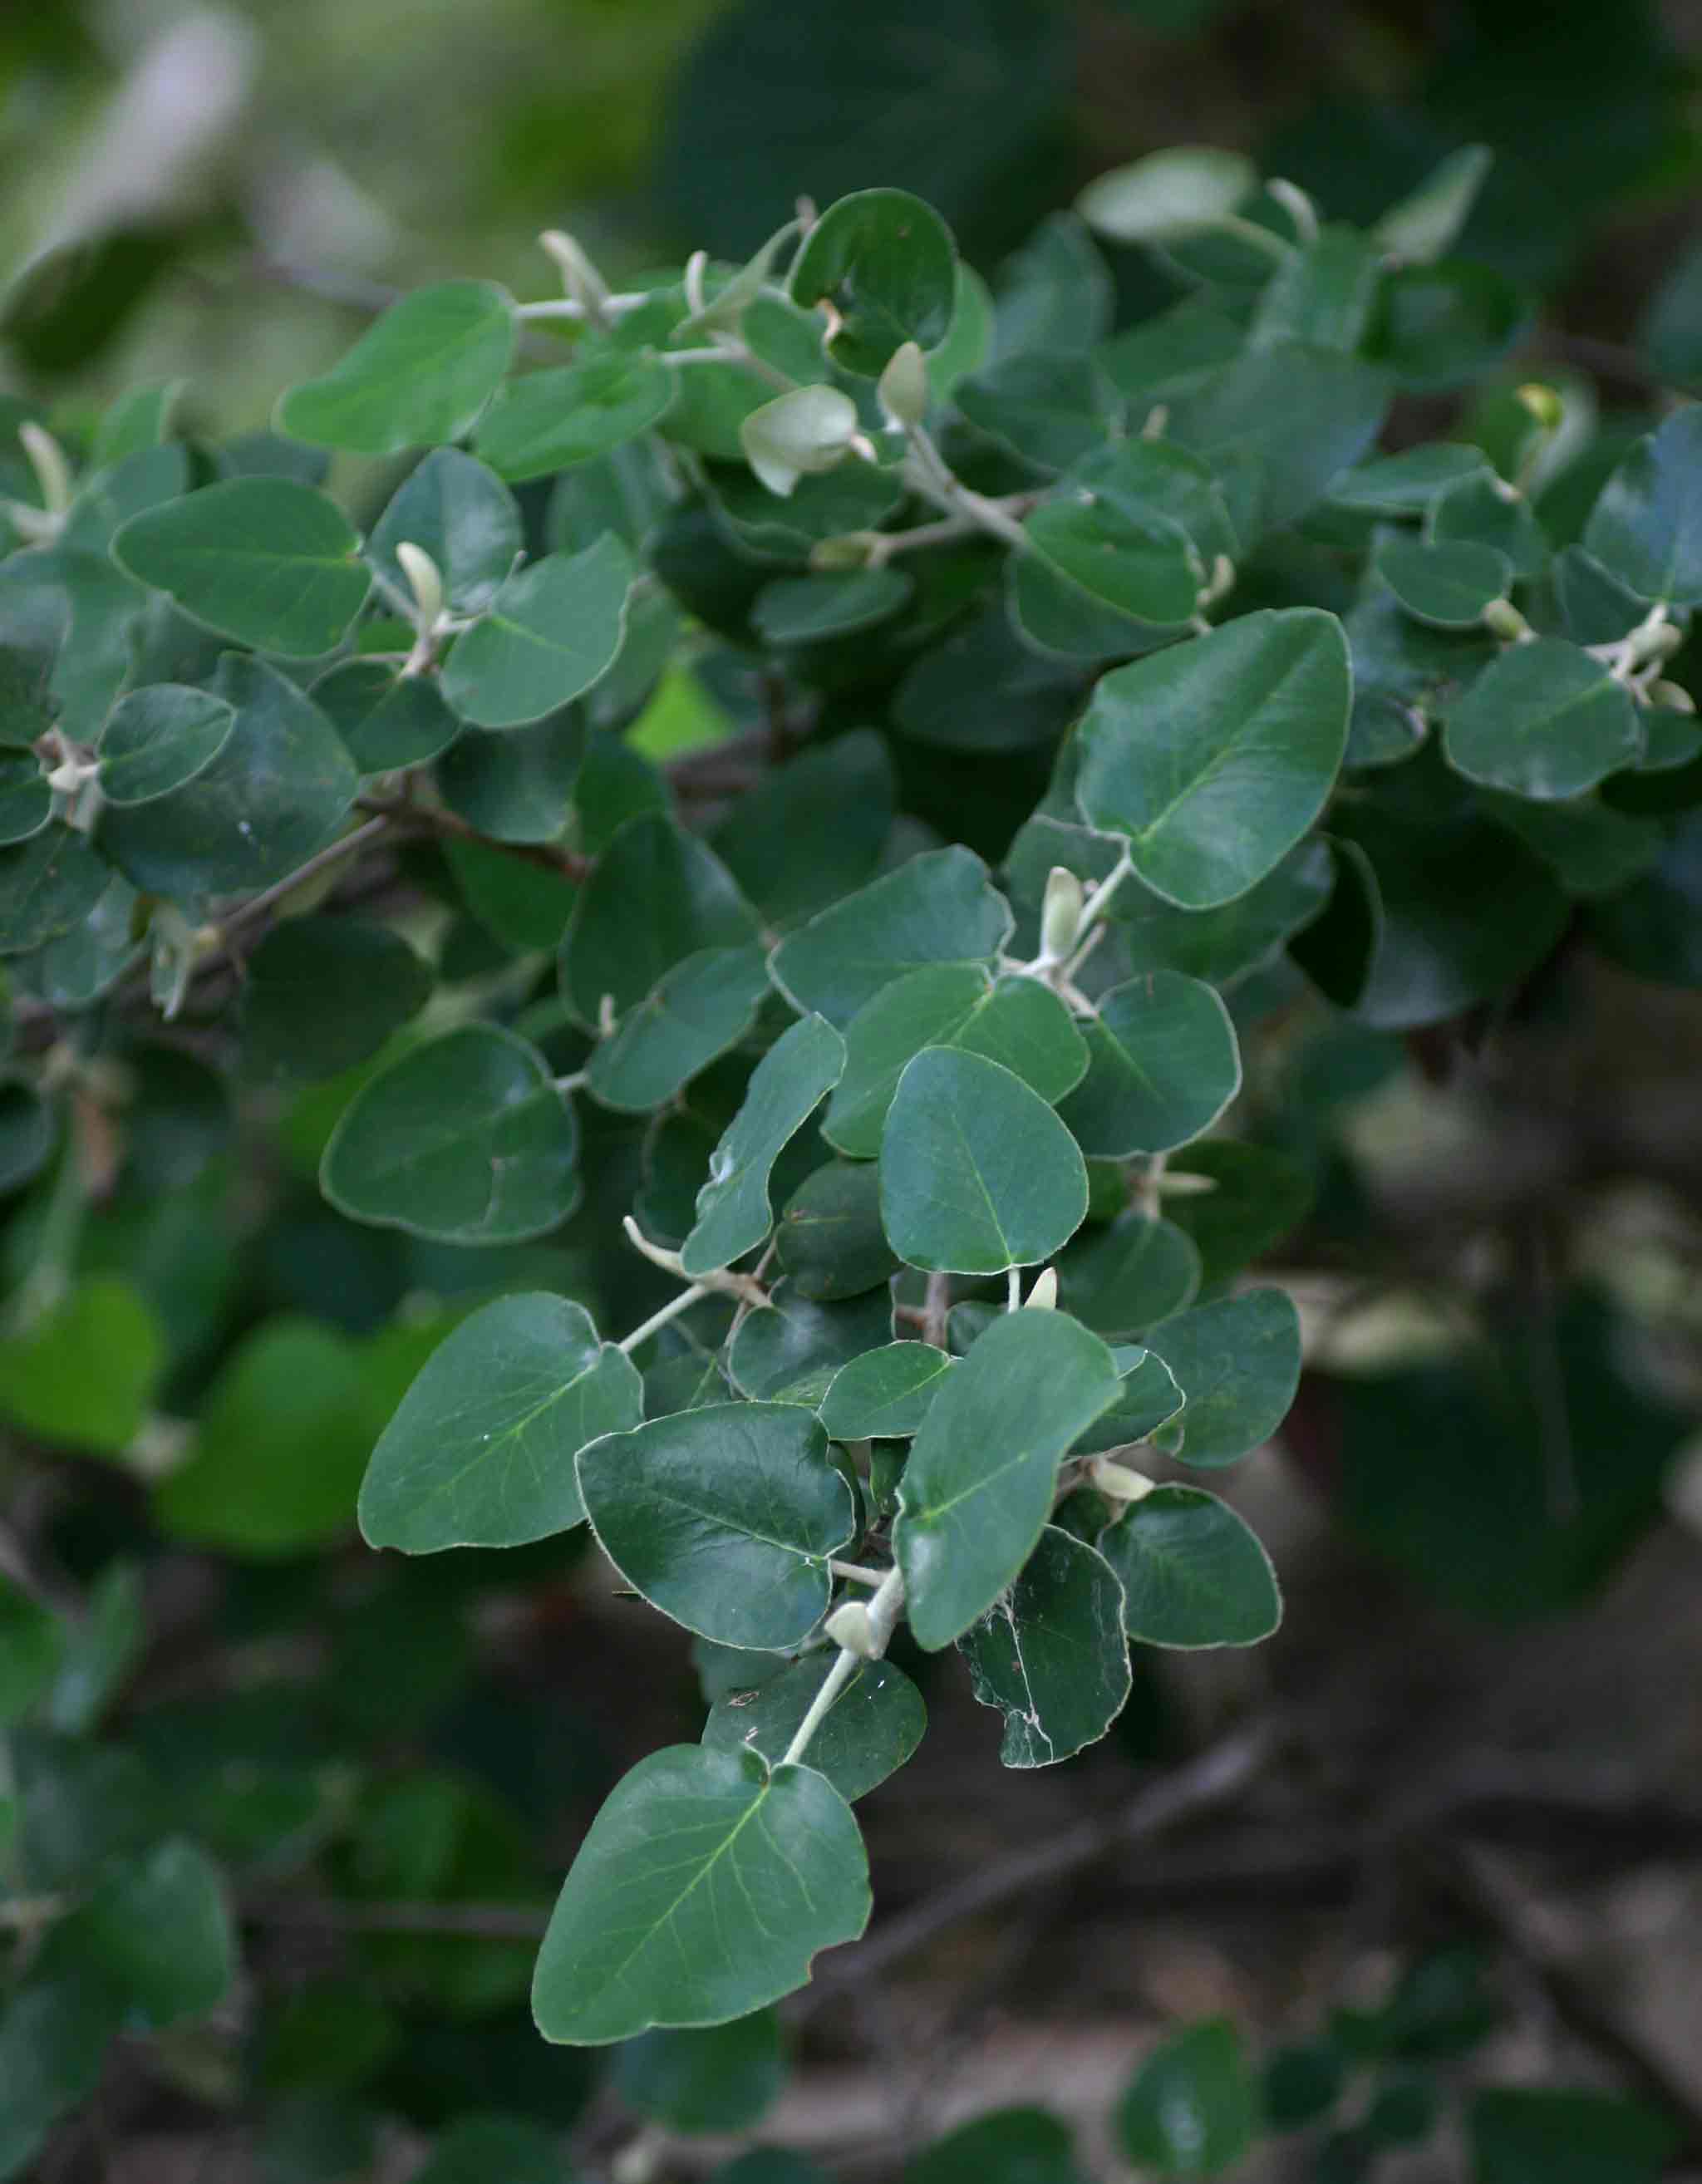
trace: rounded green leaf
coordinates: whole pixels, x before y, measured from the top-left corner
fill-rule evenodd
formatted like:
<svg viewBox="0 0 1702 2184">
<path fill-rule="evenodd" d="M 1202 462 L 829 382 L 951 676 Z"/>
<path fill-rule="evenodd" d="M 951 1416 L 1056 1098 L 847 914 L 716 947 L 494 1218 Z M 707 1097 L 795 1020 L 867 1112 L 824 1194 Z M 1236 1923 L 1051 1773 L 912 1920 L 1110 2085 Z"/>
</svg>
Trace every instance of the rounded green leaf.
<svg viewBox="0 0 1702 2184">
<path fill-rule="evenodd" d="M 839 321 L 826 346 L 840 368 L 865 376 L 877 376 L 906 342 L 913 341 L 925 352 L 942 344 L 951 327 L 957 296 L 957 254 L 949 229 L 929 205 L 907 191 L 879 188 L 859 191 L 829 205 L 808 231 L 793 262 L 788 288 L 794 301 L 804 306 L 830 303 Z"/>
<path fill-rule="evenodd" d="M 1097 1157 L 1119 1158 L 1169 1151 L 1205 1133 L 1241 1090 L 1241 1063 L 1234 1029 L 1223 1000 L 1213 987 L 1177 972 L 1157 969 L 1103 995 L 1097 1023 L 1089 1028 L 1090 1065 L 1086 1078 L 1063 1104 L 1060 1114 L 1085 1154 Z"/>
<path fill-rule="evenodd" d="M 1376 553 L 1375 569 L 1407 610 L 1423 621 L 1441 628 L 1465 629 L 1479 625 L 1485 606 L 1505 597 L 1513 580 L 1512 565 L 1506 555 L 1493 546 L 1462 539 L 1429 542 L 1398 536 L 1385 540 Z"/>
<path fill-rule="evenodd" d="M 1005 1716 L 1000 1758 L 1007 1768 L 1032 1768 L 1062 1762 L 1104 1735 L 1128 1699 L 1131 1680 L 1128 1646 L 1123 1626 L 1123 1591 L 1113 1568 L 1094 1546 L 1050 1525 L 1013 1585 L 957 1642 L 967 1659 L 975 1699 Z"/>
<path fill-rule="evenodd" d="M 899 1341 L 868 1351 L 843 1366 L 836 1373 L 818 1410 L 824 1428 L 835 1440 L 908 1437 L 918 1431 L 956 1362 L 943 1351 L 920 1341 Z"/>
<path fill-rule="evenodd" d="M 1274 1568 L 1257 1535 L 1231 1508 L 1208 1492 L 1186 1486 L 1164 1485 L 1133 1504 L 1097 1539 L 1097 1546 L 1121 1580 L 1125 1596 L 1124 1626 L 1130 1636 L 1144 1643 L 1180 1649 L 1255 1644 L 1273 1633 L 1281 1619 L 1281 1602 Z"/>
<path fill-rule="evenodd" d="M 739 1040 L 752 1026 L 762 997 L 769 990 L 763 951 L 754 945 L 700 950 L 667 971 L 648 996 L 623 1016 L 612 1036 L 598 1045 L 587 1067 L 588 1089 L 602 1105 L 626 1112 L 648 1112 L 667 1103 L 700 1069 Z"/>
<path fill-rule="evenodd" d="M 661 812 L 645 811 L 626 822 L 602 850 L 594 872 L 580 890 L 561 953 L 562 996 L 582 1024 L 598 1028 L 611 1010 L 617 1021 L 656 993 L 667 973 L 703 951 L 738 950 L 757 939 L 758 918 L 713 850 Z"/>
<path fill-rule="evenodd" d="M 10 1193 L 41 1171 L 52 1154 L 57 1136 L 54 1114 L 28 1076 L 0 1072 L 0 1192 Z"/>
<path fill-rule="evenodd" d="M 1623 584 L 1642 599 L 1678 605 L 1702 604 L 1702 408 L 1686 403 L 1630 451 L 1604 488 L 1585 531 L 1583 544 Z"/>
<path fill-rule="evenodd" d="M 1161 1358 L 1184 1393 L 1182 1460 L 1195 1466 L 1216 1467 L 1233 1462 L 1270 1438 L 1287 1412 L 1297 1388 L 1301 1359 L 1299 1324 L 1293 1304 L 1284 1292 L 1267 1287 L 1220 1299 L 1163 1322 L 1147 1333 L 1147 1346 Z"/>
<path fill-rule="evenodd" d="M 333 501 L 306 485 L 280 477 L 252 477 L 219 482 L 137 515 L 120 526 L 110 549 L 120 567 L 141 582 L 169 595 L 182 612 L 204 627 L 257 650 L 293 659 L 316 658 L 338 646 L 369 595 L 372 577 L 360 556 L 360 537 Z"/>
<path fill-rule="evenodd" d="M 813 1301 L 829 1301 L 857 1296 L 885 1283 L 898 1267 L 881 1226 L 879 1174 L 873 1163 L 832 1160 L 810 1174 L 789 1200 L 775 1231 L 776 1256 L 796 1295 Z"/>
<path fill-rule="evenodd" d="M 823 1399 L 834 1376 L 850 1362 L 888 1343 L 892 1333 L 890 1304 L 885 1287 L 841 1302 L 818 1303 L 798 1295 L 790 1279 L 772 1287 L 769 1304 L 750 1313 L 742 1323 L 728 1353 L 728 1368 L 735 1386 L 748 1397 L 816 1406 Z"/>
<path fill-rule="evenodd" d="M 445 702 L 437 677 L 403 675 L 394 663 L 376 659 L 354 659 L 333 666 L 310 685 L 310 696 L 332 725 L 363 776 L 403 770 L 423 764 L 444 754 L 462 733 L 462 723 Z"/>
<path fill-rule="evenodd" d="M 828 1435 L 811 1412 L 795 1403 L 712 1404 L 609 1435 L 579 1451 L 577 1470 L 584 1507 L 600 1544 L 624 1579 L 663 1613 L 703 1637 L 728 1646 L 776 1650 L 801 1643 L 825 1612 L 831 1592 L 826 1559 L 849 1544 L 856 1523 L 850 1488 L 829 1458 Z"/>
<path fill-rule="evenodd" d="M 598 356 L 584 362 L 527 373 L 511 383 L 486 415 L 475 438 L 476 453 L 501 477 L 515 482 L 550 475 L 606 454 L 659 424 L 674 403 L 680 374 L 657 359 L 638 353 Z"/>
<path fill-rule="evenodd" d="M 912 589 L 912 580 L 901 571 L 888 568 L 870 568 L 778 579 L 763 587 L 751 611 L 751 624 L 765 644 L 781 648 L 812 644 L 850 634 L 890 617 L 907 603 Z"/>
<path fill-rule="evenodd" d="M 1477 678 L 1447 716 L 1443 747 L 1450 765 L 1472 780 L 1520 795 L 1546 800 L 1581 795 L 1611 772 L 1634 762 L 1642 744 L 1642 729 L 1637 708 L 1627 688 L 1581 648 L 1554 637 L 1510 647 Z"/>
<path fill-rule="evenodd" d="M 1191 237 L 1228 217 L 1258 186 L 1258 170 L 1243 153 L 1208 147 L 1177 147 L 1161 151 L 1098 176 L 1077 197 L 1076 209 L 1091 228 L 1119 243 L 1167 243 Z"/>
<path fill-rule="evenodd" d="M 457 713 L 477 726 L 497 730 L 539 722 L 589 689 L 611 666 L 621 647 L 633 570 L 629 551 L 612 532 L 575 555 L 552 554 L 521 570 L 505 583 L 488 611 L 456 641 L 442 674 L 444 694 Z"/>
<path fill-rule="evenodd" d="M 744 1101 L 711 1156 L 709 1178 L 697 1197 L 695 1223 L 680 1251 L 681 1268 L 692 1279 L 726 1267 L 766 1240 L 773 1224 L 768 1178 L 781 1152 L 839 1079 L 844 1065 L 845 1043 L 824 1018 L 812 1014 L 793 1024 L 767 1052 L 752 1076 Z"/>
<path fill-rule="evenodd" d="M 545 1234 L 566 1219 L 578 1202 L 578 1130 L 572 1111 L 537 1050 L 511 1033 L 490 1025 L 471 1023 L 413 1048 L 364 1086 L 338 1120 L 321 1162 L 321 1187 L 332 1205 L 352 1218 L 450 1243 L 509 1244 Z"/>
<path fill-rule="evenodd" d="M 89 916 L 115 877 L 111 866 L 81 832 L 56 822 L 43 828 L 23 843 L 0 849 L 0 956 L 31 951 L 78 927 Z"/>
<path fill-rule="evenodd" d="M 38 759 L 33 753 L 0 755 L 0 847 L 12 846 L 28 840 L 46 827 L 53 813 L 54 795 Z"/>
<path fill-rule="evenodd" d="M 1073 1453 L 1080 1455 L 1106 1452 L 1146 1440 L 1183 1409 L 1184 1395 L 1166 1364 L 1152 1351 L 1136 1345 L 1118 1345 L 1112 1351 L 1119 1378 L 1117 1401 L 1100 1415 L 1075 1442 Z"/>
<path fill-rule="evenodd" d="M 880 1161 L 882 1217 L 889 1240 L 901 1259 L 920 1268 L 985 1274 L 1046 1260 L 1063 1246 L 1086 1216 L 1087 1173 L 1080 1150 L 1050 1106 L 1011 1071 L 979 1055 L 932 1046 L 906 1066 L 883 1126 Z"/>
<path fill-rule="evenodd" d="M 1059 1462 L 1080 1435 L 1118 1400 L 1121 1385 L 1112 1353 L 1100 1340 L 1060 1312 L 1018 1310 L 996 1318 L 946 1378 L 917 1435 L 899 1487 L 900 1513 L 894 1526 L 894 1552 L 905 1574 L 908 1618 L 918 1643 L 930 1652 L 951 1644 L 991 1608 L 1032 1553 L 1052 1508 Z"/>
<path fill-rule="evenodd" d="M 209 691 L 164 682 L 133 691 L 120 699 L 108 722 L 99 744 L 100 786 L 106 802 L 119 805 L 142 804 L 183 786 L 210 766 L 230 735 L 236 717 L 233 706 Z"/>
<path fill-rule="evenodd" d="M 688 2134 L 743 2131 L 756 2122 L 776 2098 L 786 2079 L 786 2059 L 778 2020 L 772 2009 L 763 2009 L 714 2027 L 654 2029 L 621 2046 L 615 2057 L 610 2081 L 615 2092 L 630 2109 L 673 2131 Z"/>
<path fill-rule="evenodd" d="M 477 614 L 488 606 L 520 558 L 523 543 L 521 516 L 515 499 L 490 470 L 457 448 L 436 448 L 414 469 L 393 496 L 368 539 L 368 558 L 399 605 L 412 609 L 413 588 L 395 554 L 398 544 L 410 543 L 427 553 L 443 578 L 445 603 L 456 614 Z"/>
<path fill-rule="evenodd" d="M 1124 2096 L 1117 2118 L 1122 2152 L 1132 2164 L 1169 2178 L 1208 2177 L 1232 2168 L 1247 2155 L 1259 2121 L 1255 2084 L 1236 2030 L 1227 2020 L 1208 2020 L 1186 2027 L 1148 2056 Z"/>
<path fill-rule="evenodd" d="M 488 281 L 457 280 L 420 289 L 388 309 L 331 372 L 288 390 L 277 405 L 277 429 L 296 440 L 367 455 L 381 455 L 461 437 L 472 428 L 506 375 L 513 354 L 516 331 L 512 304 L 504 290 Z"/>
<path fill-rule="evenodd" d="M 434 983 L 430 968 L 401 936 L 381 926 L 347 916 L 317 916 L 283 921 L 266 935 L 250 958 L 243 996 L 243 1056 L 248 1072 L 264 1080 L 288 1083 L 332 1077 L 370 1057 L 429 1000 Z"/>
<path fill-rule="evenodd" d="M 926 1711 L 920 1694 L 907 1677 L 888 1661 L 861 1662 L 815 1730 L 808 1749 L 807 1765 L 825 1776 L 847 1803 L 859 1799 L 903 1765 L 918 1748 L 926 1729 Z M 734 1688 L 715 1703 L 700 1740 L 709 1748 L 752 1751 L 777 1765 L 835 1662 L 832 1648 L 804 1657 L 755 1689 Z"/>
<path fill-rule="evenodd" d="M 1202 637 L 1114 671 L 1099 682 L 1080 732 L 1082 750 L 1077 800 L 1091 827 L 1126 837 L 1136 875 L 1153 891 L 1186 909 L 1206 909 L 1244 894 L 1281 861 L 1321 812 L 1345 749 L 1352 688 L 1347 645 L 1339 621 L 1318 609 L 1256 611 Z"/>
<path fill-rule="evenodd" d="M 643 1413 L 642 1384 L 636 1369 L 617 1347 L 602 1343 L 583 1307 L 557 1296 L 536 1293 L 503 1297 L 472 1314 L 433 1352 L 377 1444 L 360 1491 L 358 1519 L 368 1544 L 416 1554 L 459 1546 L 511 1546 L 564 1531 L 584 1518 L 573 1461 L 589 1441 L 637 1426 Z"/>
<path fill-rule="evenodd" d="M 0 1337 L 0 1418 L 42 1441 L 111 1457 L 122 1456 L 144 1427 L 167 1363 L 165 1331 L 145 1297 L 131 1282 L 117 1274 L 92 1274 L 78 1281 L 43 1313 Z"/>
<path fill-rule="evenodd" d="M 1086 1230 L 1069 1245 L 1058 1262 L 1061 1306 L 1096 1332 L 1107 1338 L 1129 1337 L 1191 1304 L 1201 1284 L 1201 1256 L 1190 1237 L 1170 1220 L 1150 1218 L 1131 1209 L 1121 1214 L 1106 1228 Z"/>
<path fill-rule="evenodd" d="M 866 1854 L 851 1809 L 821 1774 L 795 1764 L 770 1770 L 756 1755 L 675 1746 L 654 1753 L 624 1776 L 594 1820 L 564 1885 L 538 1959 L 532 2002 L 539 2031 L 554 2042 L 600 2045 L 657 2026 L 714 2025 L 745 2014 L 806 1982 L 815 1953 L 861 1935 L 871 1908 Z"/>
<path fill-rule="evenodd" d="M 112 1870 L 53 1933 L 50 1945 L 55 1964 L 98 1981 L 131 2028 L 153 2030 L 210 2011 L 224 1996 L 235 1973 L 238 1953 L 231 1908 L 220 1874 L 198 1845 L 172 1838 Z"/>
</svg>

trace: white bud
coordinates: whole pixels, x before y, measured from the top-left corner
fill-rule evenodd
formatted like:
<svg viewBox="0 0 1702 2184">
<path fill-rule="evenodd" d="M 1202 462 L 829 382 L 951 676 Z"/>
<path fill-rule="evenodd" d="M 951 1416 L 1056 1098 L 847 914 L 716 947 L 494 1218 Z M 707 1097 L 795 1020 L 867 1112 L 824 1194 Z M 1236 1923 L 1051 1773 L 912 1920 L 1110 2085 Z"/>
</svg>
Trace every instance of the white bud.
<svg viewBox="0 0 1702 2184">
<path fill-rule="evenodd" d="M 562 231 L 548 231 L 539 237 L 540 245 L 557 265 L 568 298 L 582 305 L 592 318 L 600 317 L 611 293 L 599 270 L 573 237 Z"/>
<path fill-rule="evenodd" d="M 395 546 L 395 558 L 407 579 L 415 599 L 418 623 L 423 630 L 433 630 L 444 609 L 444 585 L 437 565 L 428 552 L 411 542 L 403 540 Z"/>
<path fill-rule="evenodd" d="M 1496 599 L 1489 602 L 1482 610 L 1482 620 L 1493 634 L 1508 642 L 1520 642 L 1531 634 L 1529 625 L 1519 610 L 1508 600 Z"/>
<path fill-rule="evenodd" d="M 1096 1457 L 1088 1467 L 1088 1475 L 1094 1486 L 1109 1499 L 1125 1503 L 1138 1502 L 1153 1490 L 1155 1482 L 1151 1478 L 1107 1457 Z"/>
<path fill-rule="evenodd" d="M 1079 938 L 1085 900 L 1084 887 L 1080 878 L 1067 868 L 1055 865 L 1049 872 L 1044 893 L 1041 923 L 1041 958 L 1047 963 L 1061 962 L 1069 957 Z"/>
<path fill-rule="evenodd" d="M 842 460 L 861 431 L 856 404 L 839 389 L 815 384 L 790 390 L 748 415 L 740 425 L 740 441 L 750 467 L 771 493 L 789 497 L 800 476 L 832 470 Z"/>
<path fill-rule="evenodd" d="M 1024 1302 L 1024 1307 L 1048 1311 L 1056 1310 L 1058 1293 L 1058 1278 L 1055 1267 L 1046 1267 L 1037 1277 Z"/>
<path fill-rule="evenodd" d="M 73 493 L 70 471 L 62 448 L 52 434 L 35 421 L 26 421 L 19 426 L 19 438 L 33 469 L 47 515 L 57 516 L 64 515 L 70 506 Z"/>
<path fill-rule="evenodd" d="M 1667 680 L 1658 680 L 1649 684 L 1647 694 L 1653 705 L 1685 715 L 1694 715 L 1697 710 L 1696 704 L 1690 693 L 1682 686 Z"/>
<path fill-rule="evenodd" d="M 868 1609 L 862 1601 L 845 1601 L 828 1616 L 823 1626 L 825 1635 L 843 1650 L 865 1660 L 876 1658 L 878 1651 L 876 1635 Z"/>
<path fill-rule="evenodd" d="M 879 378 L 876 393 L 883 411 L 894 426 L 907 431 L 921 424 L 926 417 L 930 392 L 925 361 L 918 343 L 907 340 L 894 354 Z"/>
</svg>

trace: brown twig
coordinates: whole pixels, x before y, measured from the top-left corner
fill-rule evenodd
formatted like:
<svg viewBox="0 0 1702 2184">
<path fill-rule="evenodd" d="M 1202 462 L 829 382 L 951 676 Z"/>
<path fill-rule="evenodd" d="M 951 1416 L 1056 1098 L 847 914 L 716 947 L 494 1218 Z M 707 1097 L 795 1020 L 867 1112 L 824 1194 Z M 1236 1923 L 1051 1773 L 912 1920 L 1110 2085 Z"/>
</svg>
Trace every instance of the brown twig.
<svg viewBox="0 0 1702 2184">
<path fill-rule="evenodd" d="M 403 827 L 449 838 L 477 841 L 501 853 L 533 864 L 575 883 L 584 881 L 594 868 L 595 859 L 558 844 L 508 842 L 488 836 L 457 814 L 443 807 L 364 797 L 357 800 L 357 808 Z"/>
<path fill-rule="evenodd" d="M 951 1281 L 949 1274 L 932 1272 L 928 1277 L 921 1324 L 923 1340 L 938 1349 L 945 1350 L 948 1344 L 949 1314 L 951 1304 Z"/>
</svg>

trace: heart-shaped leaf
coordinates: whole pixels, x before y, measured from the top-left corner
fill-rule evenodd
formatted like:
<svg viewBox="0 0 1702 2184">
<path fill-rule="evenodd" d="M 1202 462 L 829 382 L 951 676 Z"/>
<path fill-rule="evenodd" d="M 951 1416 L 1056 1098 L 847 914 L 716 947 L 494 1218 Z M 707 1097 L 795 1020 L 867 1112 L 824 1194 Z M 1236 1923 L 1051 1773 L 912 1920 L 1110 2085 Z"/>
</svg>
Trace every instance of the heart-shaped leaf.
<svg viewBox="0 0 1702 2184">
<path fill-rule="evenodd" d="M 1245 1521 L 1216 1496 L 1191 1486 L 1163 1485 L 1133 1504 L 1097 1540 L 1098 1548 L 1121 1580 L 1125 1596 L 1124 1626 L 1130 1636 L 1146 1644 L 1194 1648 L 1252 1645 L 1271 1635 L 1281 1623 L 1281 1602 L 1274 1569 L 1262 1545 Z"/>
</svg>

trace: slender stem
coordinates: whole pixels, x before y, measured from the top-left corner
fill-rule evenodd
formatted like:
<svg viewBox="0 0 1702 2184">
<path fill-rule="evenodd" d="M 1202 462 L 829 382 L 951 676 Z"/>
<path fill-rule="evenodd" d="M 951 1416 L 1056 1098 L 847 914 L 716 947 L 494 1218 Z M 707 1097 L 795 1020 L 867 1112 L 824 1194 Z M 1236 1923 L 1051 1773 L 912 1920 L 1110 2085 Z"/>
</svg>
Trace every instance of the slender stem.
<svg viewBox="0 0 1702 2184">
<path fill-rule="evenodd" d="M 821 1724 L 865 1658 L 879 1658 L 884 1652 L 903 1608 L 904 1583 L 901 1571 L 896 1566 L 885 1574 L 868 1604 L 871 1642 L 866 1656 L 841 1649 L 783 1757 L 782 1765 L 795 1763 L 801 1759 Z"/>
<path fill-rule="evenodd" d="M 374 816 L 308 858 L 292 872 L 241 905 L 220 922 L 225 939 L 260 917 L 278 903 L 322 872 L 354 856 L 380 836 L 388 823 L 388 816 Z"/>
<path fill-rule="evenodd" d="M 629 1355 L 646 1340 L 711 1292 L 704 1284 L 694 1284 L 678 1295 L 626 1337 L 617 1346 L 622 1353 Z"/>
<path fill-rule="evenodd" d="M 885 1582 L 889 1572 L 868 1568 L 856 1563 L 829 1557 L 829 1569 L 836 1575 L 851 1581 L 877 1588 Z"/>
<path fill-rule="evenodd" d="M 1013 1266 L 1007 1270 L 1007 1311 L 1014 1311 L 1021 1306 L 1021 1278 L 1019 1268 Z"/>
<path fill-rule="evenodd" d="M 751 371 L 784 393 L 794 390 L 797 383 L 784 372 L 752 351 L 744 341 L 729 339 L 710 346 L 678 350 L 657 350 L 653 353 L 663 364 L 688 365 L 712 363 L 733 365 Z"/>
<path fill-rule="evenodd" d="M 901 476 L 913 490 L 949 515 L 962 515 L 1017 550 L 1027 550 L 1029 540 L 1021 525 L 997 502 L 974 492 L 957 480 L 925 429 L 918 425 L 910 431 L 911 448 L 901 467 Z"/>
</svg>

